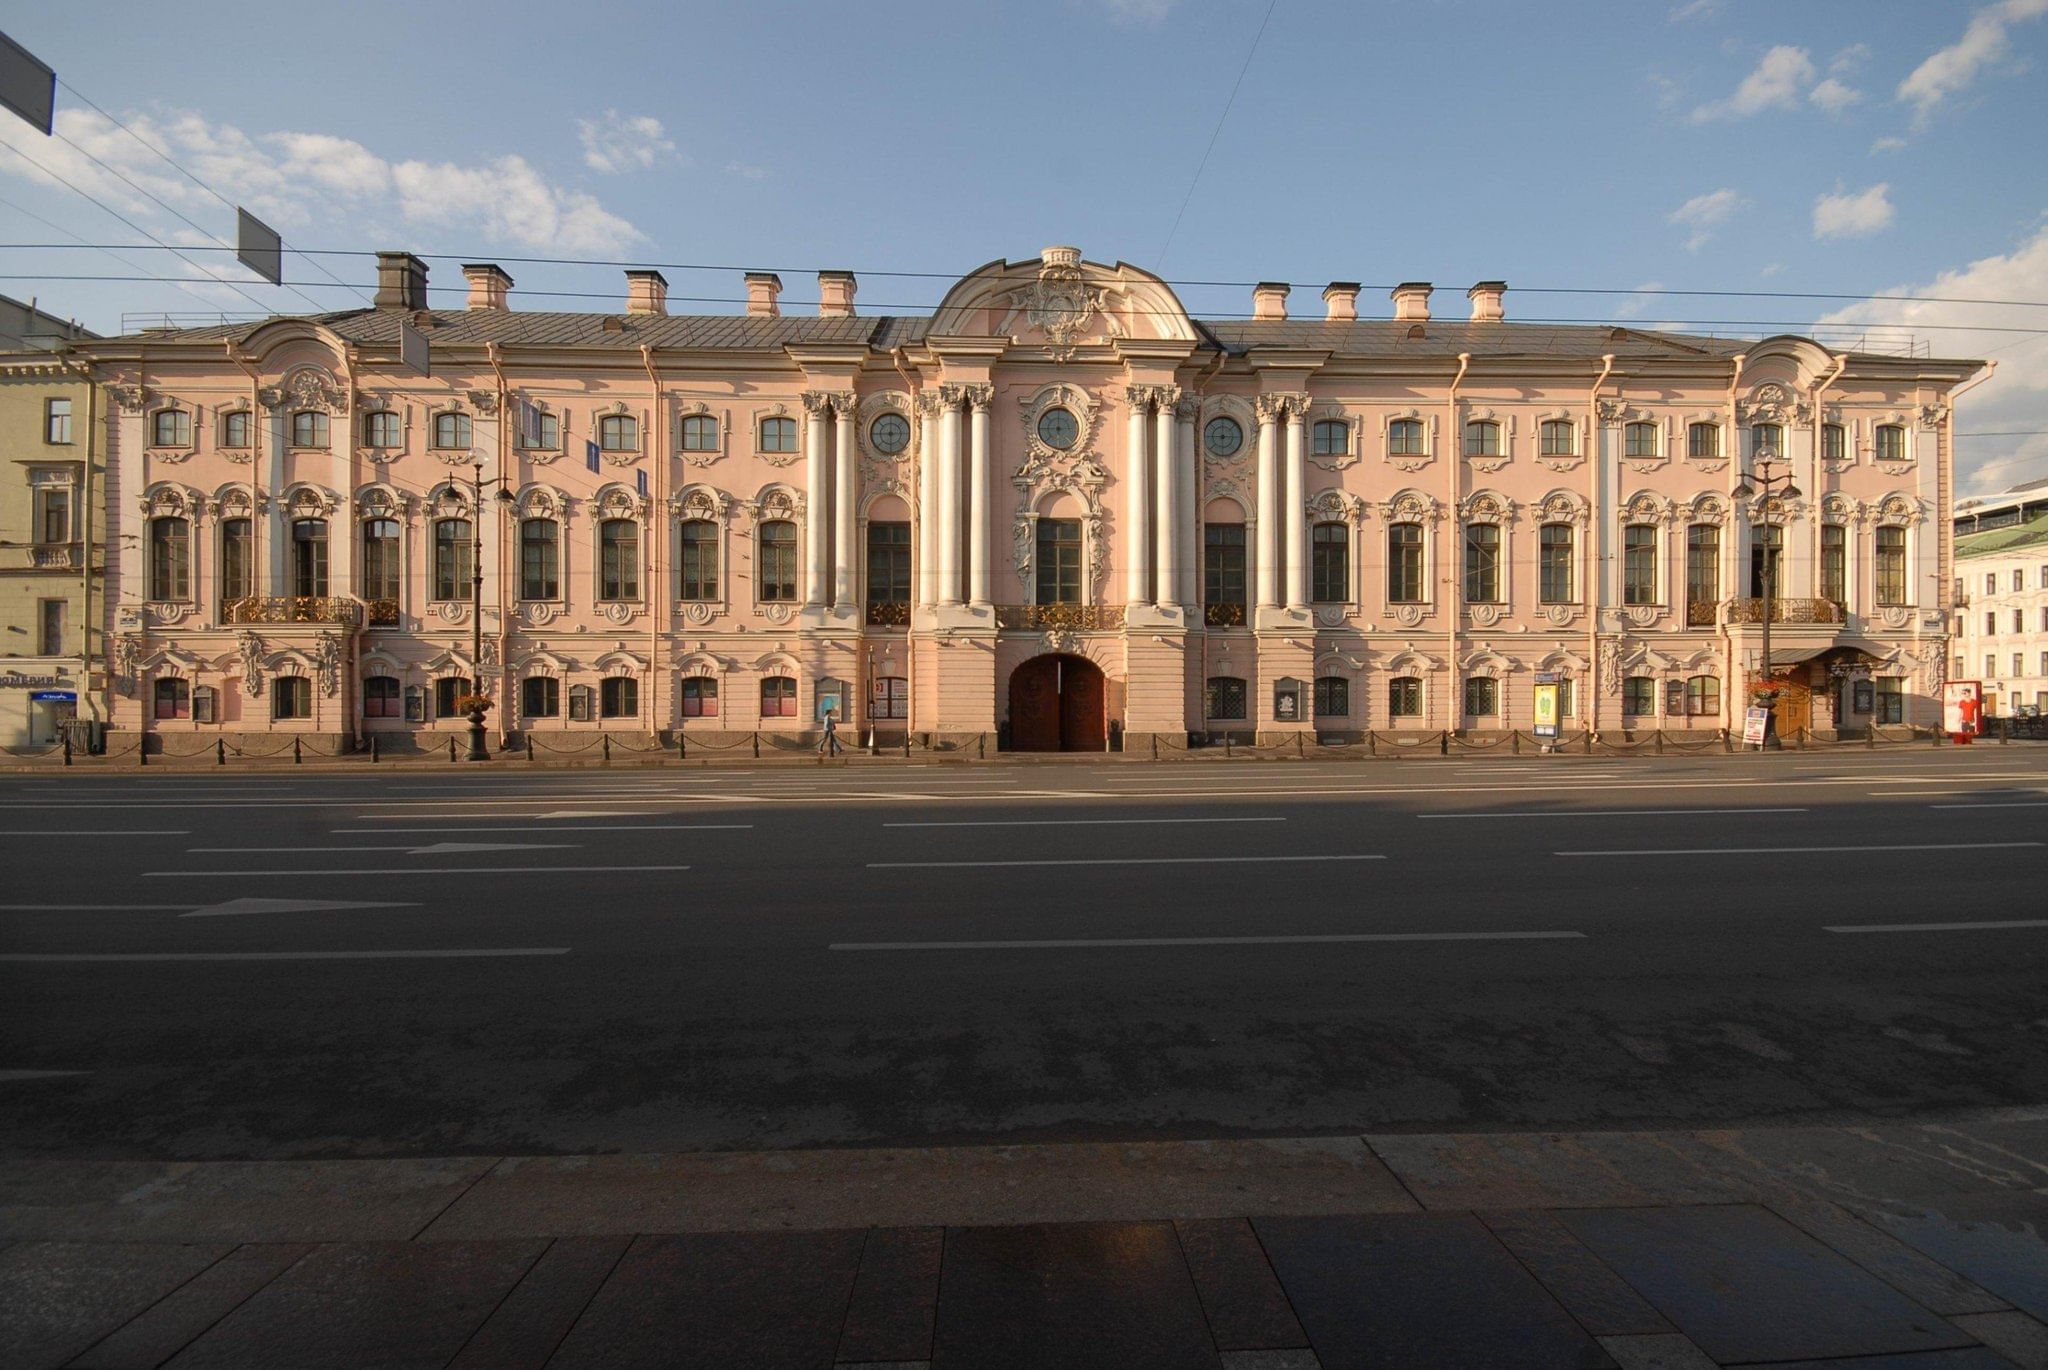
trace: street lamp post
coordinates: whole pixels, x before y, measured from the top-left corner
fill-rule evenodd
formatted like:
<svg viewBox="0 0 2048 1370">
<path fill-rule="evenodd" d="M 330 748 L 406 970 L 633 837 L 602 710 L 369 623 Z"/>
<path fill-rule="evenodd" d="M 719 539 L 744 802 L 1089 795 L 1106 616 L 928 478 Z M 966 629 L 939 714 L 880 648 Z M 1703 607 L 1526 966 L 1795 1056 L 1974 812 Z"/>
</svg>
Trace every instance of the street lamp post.
<svg viewBox="0 0 2048 1370">
<path fill-rule="evenodd" d="M 473 510 L 475 521 L 472 531 L 472 665 L 471 696 L 466 713 L 468 724 L 468 748 L 466 760 L 483 761 L 490 759 L 486 744 L 485 713 L 486 706 L 482 688 L 482 638 L 481 619 L 483 579 L 481 553 L 483 506 L 483 493 L 487 486 L 497 486 L 496 499 L 503 504 L 510 504 L 513 500 L 502 475 L 486 481 L 483 474 L 483 462 L 479 459 L 473 463 Z"/>
<path fill-rule="evenodd" d="M 1761 562 L 1761 668 L 1763 687 L 1756 696 L 1766 712 L 1765 747 L 1776 742 L 1775 707 L 1778 692 L 1773 682 L 1771 655 L 1771 625 L 1778 558 L 1782 554 L 1783 542 L 1781 533 L 1778 543 L 1764 546 Z M 1752 465 L 1757 469 L 1742 472 L 1742 479 L 1732 493 L 1738 500 L 1761 494 L 1762 508 L 1767 517 L 1780 500 L 1797 499 L 1801 493 L 1793 483 L 1793 475 L 1789 468 L 1780 474 L 1774 470 L 1779 458 L 1769 447 L 1760 447 L 1754 455 Z"/>
</svg>

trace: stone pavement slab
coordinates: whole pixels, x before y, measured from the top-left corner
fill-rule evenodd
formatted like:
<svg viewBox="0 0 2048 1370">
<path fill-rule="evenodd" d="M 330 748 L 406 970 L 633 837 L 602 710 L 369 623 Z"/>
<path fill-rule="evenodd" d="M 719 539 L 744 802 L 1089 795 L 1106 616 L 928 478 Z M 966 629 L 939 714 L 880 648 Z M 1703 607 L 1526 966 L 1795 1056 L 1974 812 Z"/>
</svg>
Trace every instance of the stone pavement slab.
<svg viewBox="0 0 2048 1370">
<path fill-rule="evenodd" d="M 635 1239 L 548 1364 L 551 1370 L 636 1370 L 640 1367 L 701 1367 L 705 1370 L 795 1370 L 799 1367 L 831 1368 L 864 1236 L 858 1230 L 796 1233 L 757 1232 L 645 1236 Z"/>
<path fill-rule="evenodd" d="M 1425 1208 L 1454 1210 L 1647 1205 L 1663 1203 L 1717 1203 L 1757 1197 L 1753 1186 L 1738 1175 L 1702 1166 L 1687 1149 L 1691 1133 L 1500 1133 L 1496 1134 L 1371 1134 L 1365 1139 L 1376 1155 L 1391 1168 Z"/>
<path fill-rule="evenodd" d="M 1680 1333 L 1604 1336 L 1597 1338 L 1603 1349 L 1614 1358 L 1620 1370 L 1720 1370 L 1717 1365 Z"/>
<path fill-rule="evenodd" d="M 306 1245 L 248 1245 L 237 1248 L 66 1365 L 69 1370 L 153 1370 L 314 1249 Z"/>
<path fill-rule="evenodd" d="M 1587 1330 L 1596 1336 L 1663 1334 L 1674 1330 L 1663 1317 L 1592 1253 L 1548 1211 L 1530 1210 L 1516 1212 L 1478 1214 L 1492 1233 Z"/>
<path fill-rule="evenodd" d="M 1921 1305 L 1944 1316 L 1999 1311 L 2009 1304 L 1942 1264 L 1837 1205 L 1823 1200 L 1803 1198 L 1771 1201 L 1769 1209 L 1880 1278 Z"/>
<path fill-rule="evenodd" d="M 841 1363 L 919 1362 L 930 1359 L 945 1233 L 940 1228 L 874 1229 L 866 1234 L 852 1296 L 846 1313 L 837 1354 Z"/>
<path fill-rule="evenodd" d="M 1307 1347 L 1307 1341 L 1248 1219 L 1185 1220 L 1174 1224 L 1218 1349 L 1228 1351 Z"/>
<path fill-rule="evenodd" d="M 0 1254 L 0 1365 L 12 1370 L 48 1370 L 61 1365 L 226 1255 L 225 1247 L 120 1243 L 24 1242 Z"/>
<path fill-rule="evenodd" d="M 541 1254 L 542 1242 L 442 1243 L 379 1242 L 330 1244 L 307 1256 L 218 1323 L 168 1363 L 171 1370 L 243 1370 L 252 1365 L 289 1367 L 293 1370 L 406 1370 L 444 1367 Z"/>
<path fill-rule="evenodd" d="M 1520 1370 L 1590 1370 L 1615 1363 L 1478 1220 L 1470 1215 L 1429 1213 L 1257 1219 L 1254 1225 L 1324 1370 L 1467 1370 L 1474 1366 L 1513 1366 Z"/>
<path fill-rule="evenodd" d="M 1958 1326 L 2024 1370 L 2048 1370 L 2048 1325 L 2016 1309 L 1996 1313 L 1965 1315 L 1954 1319 Z"/>
<path fill-rule="evenodd" d="M 463 1347 L 449 1370 L 538 1370 L 543 1367 L 626 1251 L 628 1237 L 564 1238 L 553 1242 Z"/>
<path fill-rule="evenodd" d="M 1724 1363 L 1862 1356 L 1967 1346 L 1972 1338 L 1768 1211 L 1751 1205 L 1683 1208 L 1574 1210 L 1560 1213 L 1559 1220 L 1709 1356 Z"/>
<path fill-rule="evenodd" d="M 463 1194 L 423 1235 L 433 1239 L 622 1233 L 773 1230 L 790 1228 L 932 1226 L 1217 1217 L 1259 1213 L 1379 1212 L 1413 1209 L 1413 1199 L 1356 1137 L 1277 1140 L 530 1158 L 503 1161 Z"/>
<path fill-rule="evenodd" d="M 1193 1370 L 1221 1365 L 1171 1224 L 1164 1223 L 1103 1223 L 960 1229 L 948 1231 L 932 1370 L 1067 1370 L 1079 1366 L 1103 1366 L 1126 1370 Z"/>
<path fill-rule="evenodd" d="M 2003 1192 L 1948 1196 L 1927 1207 L 1893 1202 L 1861 1202 L 1855 1206 L 1866 1218 L 1943 1265 L 2040 1320 L 2048 1321 L 2048 1192 Z"/>
<path fill-rule="evenodd" d="M 1992 1350 L 1982 1347 L 1865 1357 L 1839 1358 L 1774 1363 L 1771 1370 L 2013 1370 L 2013 1362 Z"/>
</svg>

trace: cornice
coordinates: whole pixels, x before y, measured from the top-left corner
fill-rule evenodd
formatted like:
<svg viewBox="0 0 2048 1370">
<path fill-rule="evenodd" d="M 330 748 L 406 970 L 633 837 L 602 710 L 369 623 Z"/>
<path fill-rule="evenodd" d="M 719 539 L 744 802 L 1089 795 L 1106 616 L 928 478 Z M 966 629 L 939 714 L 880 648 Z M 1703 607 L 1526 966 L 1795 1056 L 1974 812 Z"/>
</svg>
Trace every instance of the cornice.
<svg viewBox="0 0 2048 1370">
<path fill-rule="evenodd" d="M 950 358 L 970 359 L 999 357 L 1014 346 L 1010 338 L 997 336 L 951 335 L 947 336 L 928 336 L 924 342 L 928 350 L 942 360 Z"/>
</svg>

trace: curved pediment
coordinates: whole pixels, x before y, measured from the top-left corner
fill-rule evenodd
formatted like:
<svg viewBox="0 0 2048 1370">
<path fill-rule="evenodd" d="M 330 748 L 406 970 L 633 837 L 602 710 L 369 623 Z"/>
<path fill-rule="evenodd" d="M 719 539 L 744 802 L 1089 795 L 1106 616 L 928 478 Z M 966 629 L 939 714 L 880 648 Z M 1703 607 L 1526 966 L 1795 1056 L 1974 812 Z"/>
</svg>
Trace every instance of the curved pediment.
<svg viewBox="0 0 2048 1370">
<path fill-rule="evenodd" d="M 1082 260 L 1079 248 L 1059 246 L 1046 248 L 1038 261 L 994 261 L 961 278 L 937 307 L 928 336 L 1003 337 L 1022 348 L 1042 348 L 1059 360 L 1071 355 L 1077 348 L 1128 339 L 1195 342 L 1198 335 L 1181 302 L 1164 280 L 1126 263 L 1107 266 Z"/>
</svg>

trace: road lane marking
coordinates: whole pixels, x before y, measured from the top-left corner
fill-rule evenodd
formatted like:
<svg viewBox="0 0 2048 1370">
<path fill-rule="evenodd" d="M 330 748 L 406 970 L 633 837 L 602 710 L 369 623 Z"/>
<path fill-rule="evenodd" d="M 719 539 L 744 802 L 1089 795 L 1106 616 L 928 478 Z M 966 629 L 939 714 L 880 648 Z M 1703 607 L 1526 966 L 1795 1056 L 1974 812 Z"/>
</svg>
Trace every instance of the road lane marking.
<svg viewBox="0 0 2048 1370">
<path fill-rule="evenodd" d="M 307 900 L 245 897 L 199 907 L 180 915 L 184 918 L 367 909 L 416 908 L 418 903 Z"/>
<path fill-rule="evenodd" d="M 330 876 L 339 877 L 388 875 L 429 876 L 457 874 L 513 876 L 546 873 L 665 872 L 688 871 L 688 865 L 608 866 L 499 867 L 451 868 L 424 867 L 382 868 L 231 870 L 156 871 L 142 873 L 145 878 Z"/>
<path fill-rule="evenodd" d="M 1334 861 L 1371 861 L 1387 859 L 1381 854 L 1339 854 L 1331 855 L 1229 856 L 1128 858 L 1049 859 L 966 861 L 868 862 L 868 869 L 958 868 L 1192 864 L 1251 863 L 1288 863 Z"/>
<path fill-rule="evenodd" d="M 406 829 L 331 829 L 330 833 L 336 835 L 400 835 L 405 832 L 424 833 L 503 833 L 564 835 L 587 832 L 637 831 L 666 832 L 751 830 L 755 824 L 679 824 L 671 825 L 635 824 L 631 825 L 588 825 L 573 827 L 422 827 Z"/>
<path fill-rule="evenodd" d="M 0 1083 L 9 1083 L 78 1076 L 89 1072 L 77 1070 L 0 1069 Z"/>
<path fill-rule="evenodd" d="M 1606 857 L 1826 853 L 1855 852 L 1881 853 L 1907 851 L 1972 850 L 2015 848 L 2037 848 L 2045 845 L 2039 841 L 1926 844 L 1838 845 L 1787 847 L 1748 847 L 1726 848 L 1560 851 L 1552 854 L 1562 857 Z"/>
<path fill-rule="evenodd" d="M 1413 815 L 1419 819 L 1466 819 L 1588 817 L 1620 817 L 1807 813 L 1808 808 L 1777 808 L 1675 809 L 1648 809 L 1599 811 L 1551 810 L 1532 812 L 1434 813 L 1422 813 Z"/>
<path fill-rule="evenodd" d="M 966 820 L 962 821 L 913 821 L 885 822 L 882 826 L 890 828 L 936 828 L 1046 826 L 1102 826 L 1180 824 L 1263 823 L 1288 821 L 1282 816 L 1237 816 L 1233 817 L 1172 817 L 1105 819 Z"/>
<path fill-rule="evenodd" d="M 199 952 L 107 953 L 22 953 L 0 954 L 0 963 L 99 963 L 199 961 L 240 961 L 442 959 L 556 956 L 569 954 L 570 947 L 543 948 L 447 949 L 337 951 Z"/>
<path fill-rule="evenodd" d="M 1834 933 L 1869 933 L 2008 929 L 2021 928 L 2048 928 L 2048 919 L 2021 920 L 1855 925 L 1828 925 L 1825 930 Z"/>
<path fill-rule="evenodd" d="M 1958 804 L 1937 804 L 1929 805 L 1929 809 L 1946 810 L 1996 809 L 2033 808 L 2048 807 L 2048 800 L 2041 801 L 2028 801 Z"/>
<path fill-rule="evenodd" d="M 190 835 L 189 830 L 0 830 L 0 837 L 121 837 Z"/>
<path fill-rule="evenodd" d="M 0 911 L 174 911 L 189 908 L 190 904 L 0 904 Z"/>
<path fill-rule="evenodd" d="M 1523 931 L 1519 932 L 1445 932 L 1141 938 L 843 943 L 829 944 L 830 951 L 899 951 L 1067 948 L 1112 948 L 1234 945 L 1272 945 L 1399 942 L 1585 939 L 1586 934 L 1575 931 Z"/>
<path fill-rule="evenodd" d="M 212 854 L 235 853 L 337 853 L 398 851 L 417 856 L 499 851 L 549 849 L 572 849 L 580 844 L 481 843 L 441 842 L 427 845 L 295 847 L 290 846 L 189 848 L 186 852 Z"/>
</svg>

